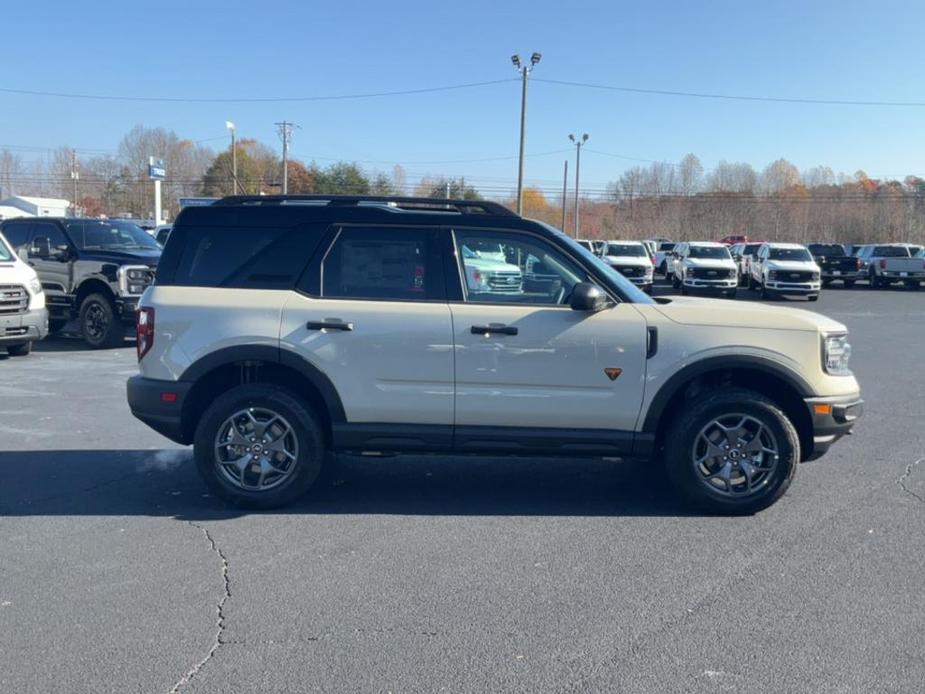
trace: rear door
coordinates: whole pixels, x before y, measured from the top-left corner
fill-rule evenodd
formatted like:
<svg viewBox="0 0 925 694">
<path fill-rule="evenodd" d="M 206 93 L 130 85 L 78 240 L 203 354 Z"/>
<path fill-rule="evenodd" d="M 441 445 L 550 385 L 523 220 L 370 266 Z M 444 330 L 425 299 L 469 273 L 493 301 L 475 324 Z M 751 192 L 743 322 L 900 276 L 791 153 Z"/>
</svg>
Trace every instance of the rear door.
<svg viewBox="0 0 925 694">
<path fill-rule="evenodd" d="M 348 225 L 332 228 L 326 248 L 320 250 L 304 281 L 283 307 L 280 347 L 309 361 L 331 380 L 345 409 L 347 435 L 353 433 L 357 448 L 372 447 L 355 438 L 366 433 L 371 441 L 378 434 L 400 436 L 406 434 L 409 442 L 430 426 L 432 433 L 449 443 L 454 418 L 452 321 L 446 298 L 438 231 L 429 227 Z M 419 427 L 414 431 L 396 426 L 402 424 Z"/>
<path fill-rule="evenodd" d="M 455 274 L 447 271 L 451 295 L 459 287 L 462 298 L 451 300 L 456 358 L 455 445 L 462 450 L 507 449 L 515 451 L 529 445 L 544 445 L 546 440 L 568 441 L 579 450 L 615 450 L 631 441 L 644 389 L 647 333 L 645 320 L 631 303 L 622 303 L 596 313 L 574 311 L 567 304 L 575 283 L 592 279 L 568 254 L 542 237 L 526 231 L 458 228 L 453 231 Z M 480 262 L 471 256 L 478 248 L 503 248 L 507 267 L 499 264 L 498 273 L 506 272 L 508 267 L 525 267 L 529 260 L 542 265 L 545 280 L 513 292 L 490 276 L 474 282 L 469 266 Z"/>
</svg>

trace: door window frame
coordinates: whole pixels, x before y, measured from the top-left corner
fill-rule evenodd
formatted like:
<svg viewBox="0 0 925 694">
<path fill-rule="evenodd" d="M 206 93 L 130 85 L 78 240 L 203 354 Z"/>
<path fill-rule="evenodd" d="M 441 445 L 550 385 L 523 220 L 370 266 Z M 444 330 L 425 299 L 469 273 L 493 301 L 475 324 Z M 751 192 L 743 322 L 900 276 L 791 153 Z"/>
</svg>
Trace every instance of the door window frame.
<svg viewBox="0 0 925 694">
<path fill-rule="evenodd" d="M 457 231 L 489 235 L 497 234 L 504 235 L 523 235 L 531 237 L 540 245 L 544 245 L 566 257 L 570 263 L 584 273 L 586 279 L 580 281 L 591 282 L 605 292 L 615 305 L 625 302 L 619 297 L 614 295 L 613 291 L 598 280 L 594 273 L 577 259 L 569 255 L 567 251 L 540 234 L 528 230 L 499 227 L 454 225 L 445 227 L 448 251 L 444 255 L 444 262 L 448 302 L 452 304 L 462 304 L 474 306 L 528 307 L 538 309 L 572 310 L 569 304 L 536 303 L 503 301 L 469 301 L 468 296 L 463 264 L 458 252 Z"/>
<path fill-rule="evenodd" d="M 362 301 L 400 303 L 447 304 L 447 296 L 445 274 L 445 264 L 430 256 L 430 252 L 425 254 L 425 277 L 429 274 L 434 278 L 434 287 L 444 295 L 440 298 L 422 298 L 358 297 L 326 296 L 323 292 L 323 280 L 324 264 L 332 250 L 344 231 L 349 229 L 374 230 L 390 229 L 423 232 L 432 236 L 428 241 L 428 250 L 439 256 L 444 255 L 440 228 L 432 225 L 362 223 L 334 223 L 323 234 L 322 240 L 307 267 L 297 282 L 295 288 L 298 293 L 313 299 L 329 301 Z"/>
</svg>

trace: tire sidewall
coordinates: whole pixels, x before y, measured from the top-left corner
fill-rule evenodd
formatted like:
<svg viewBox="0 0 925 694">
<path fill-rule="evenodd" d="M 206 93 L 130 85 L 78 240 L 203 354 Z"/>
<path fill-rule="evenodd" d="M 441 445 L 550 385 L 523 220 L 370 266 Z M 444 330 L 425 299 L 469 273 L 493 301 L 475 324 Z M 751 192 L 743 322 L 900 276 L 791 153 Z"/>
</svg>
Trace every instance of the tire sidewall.
<svg viewBox="0 0 925 694">
<path fill-rule="evenodd" d="M 695 406 L 682 418 L 671 432 L 666 443 L 666 463 L 669 475 L 676 487 L 689 502 L 699 508 L 710 512 L 728 514 L 751 514 L 768 507 L 784 494 L 792 481 L 800 456 L 799 437 L 793 425 L 776 405 L 759 395 L 742 392 L 715 396 L 702 406 Z M 692 462 L 691 451 L 696 437 L 704 426 L 713 419 L 732 413 L 742 413 L 756 418 L 772 432 L 778 444 L 780 457 L 777 468 L 768 484 L 761 490 L 741 499 L 725 496 L 712 491 L 700 480 Z"/>
<path fill-rule="evenodd" d="M 279 387 L 268 385 L 241 385 L 227 392 L 218 398 L 201 417 L 194 436 L 194 458 L 200 475 L 212 491 L 225 501 L 244 508 L 267 509 L 290 504 L 306 493 L 320 474 L 325 452 L 323 431 L 316 416 L 295 395 Z M 265 407 L 276 412 L 289 422 L 297 439 L 299 453 L 294 474 L 281 485 L 262 492 L 243 490 L 233 485 L 221 475 L 214 462 L 214 442 L 218 429 L 234 412 L 249 407 Z"/>
<path fill-rule="evenodd" d="M 79 312 L 79 319 L 81 335 L 85 343 L 96 349 L 118 346 L 122 340 L 124 332 L 121 322 L 117 319 L 112 301 L 107 297 L 97 292 L 86 297 L 81 304 Z M 91 338 L 85 330 L 86 315 L 93 305 L 99 305 L 105 314 L 107 322 L 107 329 L 101 338 Z"/>
</svg>

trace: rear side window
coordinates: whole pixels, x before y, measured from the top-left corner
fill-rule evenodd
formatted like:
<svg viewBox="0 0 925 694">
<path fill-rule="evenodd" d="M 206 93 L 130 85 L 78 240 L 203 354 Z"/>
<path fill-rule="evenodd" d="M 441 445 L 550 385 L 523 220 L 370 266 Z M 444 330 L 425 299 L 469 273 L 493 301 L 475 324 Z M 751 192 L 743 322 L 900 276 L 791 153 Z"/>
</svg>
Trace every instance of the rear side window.
<svg viewBox="0 0 925 694">
<path fill-rule="evenodd" d="M 436 231 L 428 229 L 406 228 L 345 227 L 341 229 L 323 260 L 321 267 L 321 295 L 326 298 L 372 299 L 384 300 L 413 301 L 445 300 L 445 289 L 441 269 L 441 262 Z"/>
<path fill-rule="evenodd" d="M 895 246 L 879 246 L 874 248 L 872 255 L 875 257 L 910 257 L 909 249 L 905 247 Z"/>
<path fill-rule="evenodd" d="M 173 233 L 178 244 L 182 245 L 175 271 L 158 275 L 157 284 L 166 285 L 263 289 L 287 289 L 292 287 L 316 248 L 319 240 L 317 230 L 312 227 L 277 228 L 229 227 L 186 227 L 181 234 Z M 169 250 L 174 252 L 174 243 L 168 243 Z"/>
</svg>

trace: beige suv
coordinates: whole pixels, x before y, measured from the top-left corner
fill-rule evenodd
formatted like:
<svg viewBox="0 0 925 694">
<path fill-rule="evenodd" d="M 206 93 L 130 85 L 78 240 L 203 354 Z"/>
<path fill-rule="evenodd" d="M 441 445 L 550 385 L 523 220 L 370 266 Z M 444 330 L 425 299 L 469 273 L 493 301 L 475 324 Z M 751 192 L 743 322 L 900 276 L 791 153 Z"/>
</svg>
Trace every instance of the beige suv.
<svg viewBox="0 0 925 694">
<path fill-rule="evenodd" d="M 614 457 L 651 460 L 691 503 L 713 513 L 748 513 L 767 507 L 787 491 L 799 461 L 817 457 L 851 429 L 862 408 L 858 385 L 848 368 L 849 349 L 845 326 L 817 314 L 769 306 L 687 298 L 652 299 L 586 249 L 550 226 L 520 218 L 496 203 L 430 199 L 292 196 L 227 198 L 209 207 L 187 208 L 178 216 L 158 267 L 156 281 L 141 298 L 137 331 L 140 374 L 128 382 L 128 402 L 137 417 L 176 442 L 194 445 L 196 465 L 212 490 L 231 502 L 260 508 L 290 503 L 314 484 L 329 451 Z M 465 249 L 495 248 L 495 261 L 541 279 L 515 292 L 483 283 L 473 292 L 471 277 L 485 269 Z"/>
</svg>

